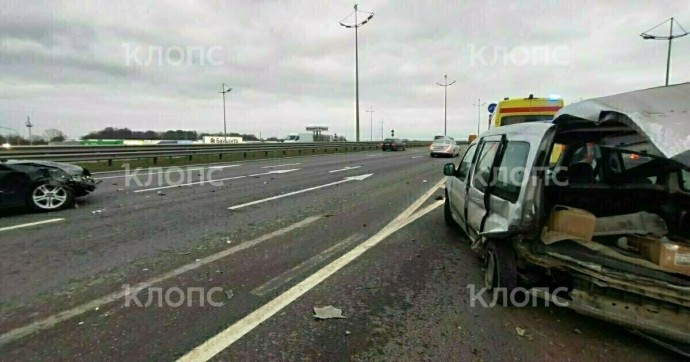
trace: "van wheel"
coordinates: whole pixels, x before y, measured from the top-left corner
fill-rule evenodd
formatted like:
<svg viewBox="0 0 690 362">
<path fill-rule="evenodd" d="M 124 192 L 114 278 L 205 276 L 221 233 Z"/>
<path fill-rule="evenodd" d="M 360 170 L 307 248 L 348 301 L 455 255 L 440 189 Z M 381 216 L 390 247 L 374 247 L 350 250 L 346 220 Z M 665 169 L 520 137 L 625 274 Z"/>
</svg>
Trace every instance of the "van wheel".
<svg viewBox="0 0 690 362">
<path fill-rule="evenodd" d="M 458 227 L 458 226 L 457 222 L 453 219 L 448 196 L 448 195 L 447 191 L 445 195 L 444 210 L 444 217 L 446 225 L 450 227 Z"/>
<path fill-rule="evenodd" d="M 497 302 L 503 305 L 511 305 L 511 293 L 517 286 L 517 279 L 516 256 L 511 244 L 506 241 L 501 242 L 493 240 L 488 242 L 485 252 L 485 274 L 484 272 L 485 287 L 495 295 Z M 516 302 L 522 302 L 514 295 L 517 298 L 512 298 Z"/>
</svg>

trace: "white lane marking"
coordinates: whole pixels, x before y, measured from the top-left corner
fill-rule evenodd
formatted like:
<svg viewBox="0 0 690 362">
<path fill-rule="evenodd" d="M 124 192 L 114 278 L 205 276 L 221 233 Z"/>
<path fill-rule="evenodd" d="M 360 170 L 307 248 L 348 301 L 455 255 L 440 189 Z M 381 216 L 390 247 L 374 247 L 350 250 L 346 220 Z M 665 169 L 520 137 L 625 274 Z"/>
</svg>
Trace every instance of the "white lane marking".
<svg viewBox="0 0 690 362">
<path fill-rule="evenodd" d="M 238 252 L 255 246 L 270 239 L 284 235 L 296 229 L 304 227 L 320 219 L 322 216 L 312 216 L 296 223 L 264 235 L 258 238 L 244 242 L 233 247 L 177 268 L 169 272 L 137 284 L 130 289 L 130 294 L 125 290 L 117 291 L 100 298 L 87 302 L 69 310 L 63 311 L 43 319 L 15 329 L 0 335 L 0 347 L 7 344 L 39 331 L 48 329 L 62 322 L 104 305 L 118 300 L 130 295 L 135 295 L 142 290 L 210 263 L 226 257 Z"/>
<path fill-rule="evenodd" d="M 328 171 L 329 173 L 333 173 L 346 171 L 360 168 L 361 166 L 355 166 L 351 167 L 349 166 L 344 167 L 346 168 L 334 170 Z"/>
<path fill-rule="evenodd" d="M 235 210 L 249 206 L 258 204 L 290 196 L 319 189 L 355 180 L 360 181 L 366 179 L 374 174 L 366 174 L 363 175 L 348 177 L 342 180 L 334 182 L 300 190 L 270 197 L 246 203 L 232 206 L 227 208 L 230 210 Z"/>
<path fill-rule="evenodd" d="M 55 219 L 51 219 L 34 222 L 29 223 L 21 224 L 5 227 L 0 228 L 0 232 L 11 230 L 39 225 L 56 222 L 66 220 L 63 218 L 53 218 Z"/>
<path fill-rule="evenodd" d="M 287 173 L 300 170 L 301 169 L 289 169 L 287 170 L 275 170 L 264 173 L 255 174 L 249 175 L 249 177 L 262 176 L 262 175 L 275 174 L 280 174 Z"/>
<path fill-rule="evenodd" d="M 229 180 L 246 178 L 248 176 L 244 175 L 242 176 L 238 176 L 218 179 L 208 180 L 204 181 L 192 182 L 176 185 L 169 185 L 158 187 L 145 189 L 135 190 L 134 192 L 136 193 L 152 191 L 165 189 L 172 188 L 187 186 L 200 185 L 208 183 L 225 181 Z"/>
<path fill-rule="evenodd" d="M 135 171 L 131 171 L 127 174 L 123 175 L 110 176 L 100 177 L 95 177 L 95 179 L 100 180 L 107 179 L 133 177 L 147 176 L 160 174 L 168 172 L 174 168 L 170 167 L 169 168 L 155 172 L 148 172 L 139 174 Z M 242 166 L 238 164 L 233 164 L 231 165 L 216 166 L 206 167 L 180 168 L 179 170 L 184 172 L 189 171 L 195 171 L 207 169 L 221 169 Z"/>
<path fill-rule="evenodd" d="M 255 310 L 223 331 L 208 340 L 183 356 L 177 361 L 207 361 L 225 349 L 272 316 L 320 283 L 356 259 L 368 250 L 395 232 L 443 204 L 443 201 L 437 201 L 416 213 L 414 213 L 439 187 L 446 179 L 442 179 L 407 209 L 377 233 L 350 251 L 302 281 L 279 296 Z"/>
<path fill-rule="evenodd" d="M 289 164 L 272 165 L 260 167 L 263 169 L 270 168 L 284 167 L 287 166 L 292 166 L 299 165 L 302 163 L 291 163 Z"/>
<path fill-rule="evenodd" d="M 264 173 L 258 174 L 237 176 L 225 178 L 207 180 L 205 181 L 190 182 L 182 184 L 176 185 L 169 185 L 152 188 L 136 190 L 134 192 L 136 193 L 152 191 L 165 189 L 172 188 L 188 186 L 199 185 L 230 180 L 239 179 L 250 177 L 280 173 L 285 173 L 300 170 L 298 169 L 292 169 L 290 170 L 281 170 L 271 171 Z"/>
<path fill-rule="evenodd" d="M 368 157 L 378 157 L 382 155 L 380 154 L 370 154 L 372 155 L 368 155 Z"/>
<path fill-rule="evenodd" d="M 300 272 L 311 268 L 321 263 L 333 255 L 349 246 L 351 244 L 361 239 L 362 235 L 360 234 L 354 234 L 330 247 L 318 254 L 292 268 L 251 291 L 250 293 L 258 296 L 262 296 L 267 294 L 287 283 L 299 275 Z"/>
<path fill-rule="evenodd" d="M 207 167 L 210 169 L 221 169 L 235 167 L 241 166 L 238 164 L 235 164 L 231 165 L 223 165 Z"/>
</svg>

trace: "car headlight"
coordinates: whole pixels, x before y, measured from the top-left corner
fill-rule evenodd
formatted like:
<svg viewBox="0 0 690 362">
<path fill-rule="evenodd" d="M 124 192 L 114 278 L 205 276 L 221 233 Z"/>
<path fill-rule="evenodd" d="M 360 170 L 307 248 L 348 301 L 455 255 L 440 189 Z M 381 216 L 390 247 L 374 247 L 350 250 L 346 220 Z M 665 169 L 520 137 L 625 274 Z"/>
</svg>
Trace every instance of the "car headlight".
<svg viewBox="0 0 690 362">
<path fill-rule="evenodd" d="M 71 181 L 80 182 L 84 181 L 84 177 L 81 175 L 74 175 L 72 176 L 71 177 Z"/>
</svg>

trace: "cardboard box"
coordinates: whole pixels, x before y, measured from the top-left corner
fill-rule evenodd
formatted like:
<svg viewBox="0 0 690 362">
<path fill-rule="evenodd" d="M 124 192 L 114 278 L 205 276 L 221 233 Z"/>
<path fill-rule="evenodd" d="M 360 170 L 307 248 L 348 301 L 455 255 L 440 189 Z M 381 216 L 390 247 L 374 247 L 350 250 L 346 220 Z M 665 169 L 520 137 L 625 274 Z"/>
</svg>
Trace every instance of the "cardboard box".
<svg viewBox="0 0 690 362">
<path fill-rule="evenodd" d="M 673 272 L 690 276 L 690 241 L 673 238 L 669 241 L 665 241 L 660 238 L 637 236 L 627 236 L 636 240 L 640 253 L 641 257 L 661 267 Z"/>
<path fill-rule="evenodd" d="M 570 235 L 586 241 L 591 241 L 596 227 L 596 216 L 588 211 L 580 209 L 557 205 L 553 209 L 549 217 L 548 224 L 548 230 L 554 232 Z"/>
</svg>

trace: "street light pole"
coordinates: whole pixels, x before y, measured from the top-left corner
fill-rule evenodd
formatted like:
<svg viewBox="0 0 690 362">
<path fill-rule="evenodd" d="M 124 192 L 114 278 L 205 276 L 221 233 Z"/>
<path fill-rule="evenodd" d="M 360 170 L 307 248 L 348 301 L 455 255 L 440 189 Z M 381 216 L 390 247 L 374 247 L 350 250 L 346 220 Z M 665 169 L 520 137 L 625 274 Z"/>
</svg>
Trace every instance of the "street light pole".
<svg viewBox="0 0 690 362">
<path fill-rule="evenodd" d="M 363 12 L 369 14 L 367 18 L 359 24 L 357 13 L 359 12 L 357 3 L 354 6 L 354 12 L 350 14 L 340 22 L 340 25 L 349 28 L 355 28 L 355 121 L 356 141 L 359 142 L 360 140 L 360 133 L 359 110 L 359 95 L 358 72 L 358 28 L 362 26 L 368 22 L 373 18 L 374 14 L 371 12 Z M 354 13 L 355 21 L 353 25 L 349 25 L 342 22 L 346 20 Z"/>
<path fill-rule="evenodd" d="M 444 83 L 442 84 L 437 82 L 438 85 L 444 87 L 444 136 L 448 135 L 447 134 L 447 89 L 448 87 L 456 82 L 455 80 L 450 83 L 448 83 L 447 75 L 444 75 Z"/>
<path fill-rule="evenodd" d="M 669 85 L 670 69 L 671 53 L 672 43 L 673 39 L 683 37 L 689 34 L 679 23 L 678 26 L 683 32 L 682 34 L 676 35 L 673 34 L 673 26 L 675 21 L 673 17 L 661 23 L 645 32 L 639 35 L 646 40 L 668 40 L 667 62 L 665 84 L 667 86 Z M 669 34 L 667 37 L 663 36 L 656 36 L 648 34 L 651 31 L 664 24 L 666 21 L 670 22 Z"/>
<path fill-rule="evenodd" d="M 383 142 L 384 137 L 383 126 L 384 122 L 382 118 L 379 122 L 380 123 L 381 131 L 381 139 Z"/>
<path fill-rule="evenodd" d="M 32 129 L 33 125 L 30 120 L 30 118 L 28 115 L 27 118 L 26 127 L 28 128 L 29 140 L 30 145 L 32 145 Z"/>
<path fill-rule="evenodd" d="M 370 141 L 373 141 L 373 113 L 375 113 L 375 110 L 374 112 L 373 107 L 371 107 L 370 110 L 366 110 L 366 112 L 370 113 Z"/>
<path fill-rule="evenodd" d="M 478 110 L 478 114 L 477 135 L 478 137 L 480 133 L 481 115 L 481 107 L 485 105 L 487 103 L 481 103 L 481 101 L 479 98 L 477 104 L 472 104 L 475 106 L 477 106 Z"/>
<path fill-rule="evenodd" d="M 224 126 L 223 130 L 224 139 L 224 143 L 227 143 L 227 136 L 226 117 L 225 96 L 225 94 L 233 90 L 231 89 L 233 88 L 225 88 L 225 84 L 223 82 L 222 87 L 220 93 L 222 94 L 223 104 L 223 120 Z"/>
</svg>

